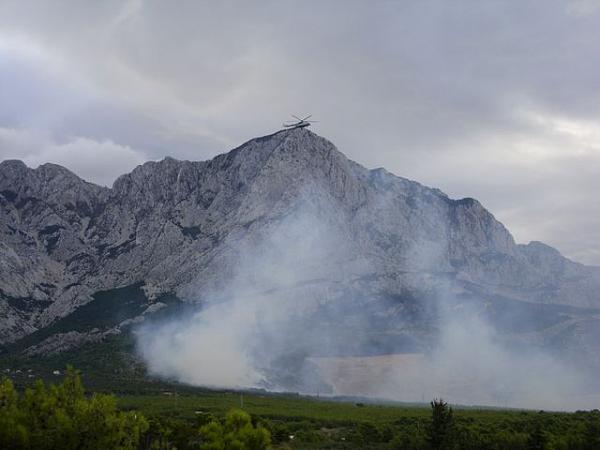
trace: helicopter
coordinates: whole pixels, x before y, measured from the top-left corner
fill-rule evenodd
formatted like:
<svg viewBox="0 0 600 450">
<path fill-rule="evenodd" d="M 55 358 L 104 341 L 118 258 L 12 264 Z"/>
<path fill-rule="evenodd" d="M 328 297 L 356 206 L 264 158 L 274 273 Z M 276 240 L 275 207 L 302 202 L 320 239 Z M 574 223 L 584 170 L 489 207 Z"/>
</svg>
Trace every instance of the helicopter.
<svg viewBox="0 0 600 450">
<path fill-rule="evenodd" d="M 313 115 L 309 115 L 302 119 L 297 116 L 293 115 L 291 116 L 296 119 L 297 119 L 297 122 L 290 123 L 288 124 L 284 123 L 282 126 L 289 129 L 304 128 L 309 126 L 313 123 L 318 122 L 316 121 L 311 121 L 307 120 Z"/>
</svg>

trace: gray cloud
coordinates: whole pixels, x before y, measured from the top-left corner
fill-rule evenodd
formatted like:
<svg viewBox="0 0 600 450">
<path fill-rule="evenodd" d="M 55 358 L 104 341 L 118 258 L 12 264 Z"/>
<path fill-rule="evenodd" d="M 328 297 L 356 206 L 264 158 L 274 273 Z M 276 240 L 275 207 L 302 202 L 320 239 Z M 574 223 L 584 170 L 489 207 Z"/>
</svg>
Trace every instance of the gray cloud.
<svg viewBox="0 0 600 450">
<path fill-rule="evenodd" d="M 0 128 L 0 160 L 11 159 L 22 159 L 29 167 L 36 167 L 49 161 L 66 167 L 83 178 L 105 186 L 112 186 L 116 160 L 119 168 L 124 171 L 130 171 L 138 165 L 147 161 L 144 155 L 130 147 L 116 144 L 110 140 L 98 141 L 87 138 L 79 137 L 63 142 L 52 141 L 49 136 L 16 129 Z"/>
<path fill-rule="evenodd" d="M 475 196 L 512 230 L 517 240 L 542 239 L 578 261 L 600 264 L 600 202 L 595 194 L 600 187 L 600 134 L 596 124 L 600 116 L 600 11 L 592 1 L 458 2 L 431 1 L 411 2 L 280 2 L 179 2 L 177 6 L 162 2 L 33 2 L 8 0 L 0 4 L 0 127 L 20 133 L 48 137 L 45 144 L 21 154 L 31 165 L 53 157 L 55 162 L 68 162 L 70 157 L 60 158 L 47 149 L 82 142 L 113 145 L 114 157 L 88 148 L 85 159 L 94 172 L 75 162 L 70 167 L 91 179 L 106 183 L 142 159 L 155 159 L 167 155 L 188 159 L 205 159 L 236 146 L 246 139 L 273 131 L 291 113 L 311 112 L 321 121 L 314 130 L 332 141 L 351 158 L 370 167 L 384 166 L 395 173 L 433 185 L 456 197 Z M 3 148 L 0 156 L 19 157 L 18 150 Z M 95 157 L 106 162 L 94 165 Z"/>
</svg>

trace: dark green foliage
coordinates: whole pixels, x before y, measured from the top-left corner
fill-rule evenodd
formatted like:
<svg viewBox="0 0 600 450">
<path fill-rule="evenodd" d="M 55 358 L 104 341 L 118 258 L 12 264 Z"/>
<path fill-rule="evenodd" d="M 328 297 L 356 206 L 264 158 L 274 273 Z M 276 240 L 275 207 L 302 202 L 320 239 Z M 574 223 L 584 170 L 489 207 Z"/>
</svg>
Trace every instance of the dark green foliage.
<svg viewBox="0 0 600 450">
<path fill-rule="evenodd" d="M 452 449 L 453 429 L 454 424 L 453 411 L 442 399 L 435 399 L 430 403 L 431 407 L 432 417 L 428 432 L 427 440 L 432 450 Z"/>
<path fill-rule="evenodd" d="M 590 414 L 586 421 L 585 427 L 585 431 L 583 437 L 584 446 L 585 450 L 600 449 L 600 410 L 593 410 Z"/>
<path fill-rule="evenodd" d="M 413 450 L 431 450 L 430 437 L 433 409 L 421 406 L 394 404 L 385 405 L 366 403 L 358 408 L 354 402 L 333 401 L 286 394 L 248 393 L 244 393 L 244 409 L 254 418 L 253 422 L 261 425 L 271 433 L 273 445 L 277 448 L 313 449 L 322 448 L 355 448 Z M 560 413 L 468 408 L 453 408 L 450 442 L 444 448 L 455 450 L 528 450 L 531 444 L 543 437 L 546 450 L 583 450 L 600 449 L 597 443 L 600 412 Z M 238 392 L 210 391 L 193 393 L 182 390 L 172 395 L 130 396 L 121 399 L 122 407 L 141 410 L 146 416 L 168 418 L 175 423 L 191 425 L 196 431 L 201 420 L 203 425 L 216 418 L 221 424 L 225 413 L 240 404 Z M 170 443 L 180 450 L 197 448 L 197 442 L 189 439 L 187 444 L 172 437 Z"/>
<path fill-rule="evenodd" d="M 381 441 L 381 437 L 379 431 L 375 425 L 371 423 L 367 422 L 358 425 L 356 433 L 356 442 L 363 445 L 370 443 L 379 442 Z"/>
<path fill-rule="evenodd" d="M 290 439 L 291 431 L 287 424 L 279 422 L 278 423 L 274 423 L 270 421 L 265 421 L 266 423 L 263 422 L 263 426 L 265 426 L 269 431 L 271 435 L 272 439 L 274 443 L 281 443 L 288 442 Z"/>
<path fill-rule="evenodd" d="M 389 448 L 391 450 L 426 450 L 429 448 L 425 435 L 420 430 L 413 428 L 407 428 L 396 434 L 396 435 L 390 443 Z"/>
<path fill-rule="evenodd" d="M 6 379 L 0 383 L 0 448 L 45 450 L 60 449 L 64 450 L 75 449 L 89 450 L 112 449 L 124 450 L 137 448 L 141 435 L 147 428 L 148 424 L 142 416 L 134 412 L 121 412 L 117 410 L 115 397 L 95 394 L 91 398 L 86 397 L 78 374 L 72 369 L 68 369 L 63 384 L 46 386 L 40 379 L 20 397 L 16 392 L 11 381 Z"/>
<path fill-rule="evenodd" d="M 24 422 L 25 417 L 19 406 L 19 399 L 11 381 L 5 378 L 0 384 L 0 447 L 5 448 L 9 448 L 9 444 L 15 446 L 15 448 L 25 448 L 27 441 L 27 429 Z"/>
<path fill-rule="evenodd" d="M 142 288 L 144 283 L 138 283 L 105 291 L 99 291 L 92 295 L 93 300 L 81 306 L 71 313 L 48 326 L 22 338 L 14 343 L 8 345 L 4 352 L 8 354 L 16 355 L 21 351 L 42 341 L 54 335 L 71 331 L 88 332 L 95 329 L 100 330 L 107 330 L 127 320 L 138 316 L 144 312 L 150 303 Z M 152 319 L 159 319 L 166 316 L 178 314 L 186 308 L 185 304 L 173 294 L 165 294 L 154 300 L 166 304 L 166 307 L 151 315 Z M 81 367 L 78 360 L 77 367 Z M 104 352 L 109 352 L 109 347 Z"/>
<path fill-rule="evenodd" d="M 205 425 L 200 428 L 200 434 L 201 448 L 209 450 L 264 450 L 270 448 L 271 441 L 269 432 L 262 426 L 253 426 L 250 416 L 245 412 L 240 410 L 232 410 L 227 414 L 223 423 L 215 420 Z"/>
<path fill-rule="evenodd" d="M 563 413 L 464 408 L 451 409 L 444 401 L 433 401 L 430 408 L 413 405 L 360 403 L 309 398 L 292 394 L 271 394 L 264 392 L 244 392 L 244 412 L 231 410 L 240 405 L 240 392 L 202 390 L 174 384 L 158 384 L 145 391 L 153 394 L 118 397 L 118 408 L 114 397 L 96 394 L 87 396 L 76 373 L 70 369 L 60 385 L 48 385 L 38 381 L 18 393 L 8 378 L 0 382 L 0 449 L 115 449 L 174 450 L 248 448 L 267 448 L 270 441 L 273 448 L 310 449 L 326 448 L 336 449 L 431 450 L 435 448 L 453 450 L 600 450 L 600 411 Z M 141 385 L 140 389 L 148 389 L 148 385 Z M 161 394 L 155 393 L 160 385 Z"/>
<path fill-rule="evenodd" d="M 147 306 L 147 300 L 145 294 L 141 288 L 142 284 L 138 283 L 130 286 L 94 293 L 92 301 L 80 307 L 70 314 L 58 320 L 51 325 L 29 335 L 13 344 L 9 350 L 15 353 L 28 347 L 34 345 L 55 334 L 73 331 L 85 332 L 95 328 L 102 329 L 116 325 L 124 320 L 141 314 Z"/>
<path fill-rule="evenodd" d="M 530 433 L 528 441 L 528 450 L 545 450 L 547 447 L 548 439 L 548 435 L 544 428 L 543 419 L 542 417 L 539 417 L 534 420 Z M 539 412 L 540 415 L 544 414 L 543 412 Z"/>
</svg>

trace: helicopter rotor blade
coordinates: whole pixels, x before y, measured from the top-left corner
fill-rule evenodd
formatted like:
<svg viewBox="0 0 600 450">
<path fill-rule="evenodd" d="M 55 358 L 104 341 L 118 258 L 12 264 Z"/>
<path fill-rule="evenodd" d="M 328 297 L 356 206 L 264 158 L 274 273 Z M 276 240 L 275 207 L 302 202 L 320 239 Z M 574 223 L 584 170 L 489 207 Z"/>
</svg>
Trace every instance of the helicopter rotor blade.
<svg viewBox="0 0 600 450">
<path fill-rule="evenodd" d="M 311 115 L 309 115 L 304 118 L 300 120 L 304 121 L 310 118 L 311 117 L 313 116 Z"/>
<path fill-rule="evenodd" d="M 295 115 L 292 114 L 292 118 L 293 117 L 299 121 L 301 121 L 304 119 L 301 119 Z"/>
</svg>

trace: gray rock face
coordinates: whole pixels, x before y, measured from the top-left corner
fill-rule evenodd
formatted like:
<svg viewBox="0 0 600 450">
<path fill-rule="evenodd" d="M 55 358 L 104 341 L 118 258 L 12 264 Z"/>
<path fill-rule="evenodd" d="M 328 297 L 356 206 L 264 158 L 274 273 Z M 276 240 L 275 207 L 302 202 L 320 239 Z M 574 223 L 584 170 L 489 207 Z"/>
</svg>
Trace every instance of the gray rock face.
<svg viewBox="0 0 600 450">
<path fill-rule="evenodd" d="M 516 245 L 510 233 L 475 199 L 452 200 L 439 191 L 393 175 L 382 169 L 369 170 L 347 159 L 328 141 L 306 130 L 296 129 L 254 139 L 228 153 L 203 162 L 177 161 L 169 157 L 159 162 L 149 162 L 118 178 L 111 189 L 89 184 L 64 168 L 49 163 L 32 170 L 19 161 L 3 161 L 0 167 L 0 343 L 11 343 L 53 324 L 92 300 L 94 293 L 142 282 L 149 303 L 170 292 L 189 302 L 202 301 L 205 293 L 223 290 L 233 274 L 240 246 L 265 240 L 274 228 L 302 205 L 309 205 L 344 244 L 344 251 L 334 254 L 336 270 L 320 267 L 320 277 L 301 280 L 332 291 L 331 280 L 365 298 L 421 298 L 442 288 L 457 298 L 486 298 L 571 308 L 567 318 L 576 324 L 579 316 L 590 319 L 589 310 L 600 308 L 600 269 L 573 263 L 545 244 Z M 84 340 L 78 333 L 55 336 L 47 347 Z M 394 316 L 401 320 L 407 310 L 405 306 Z"/>
</svg>

